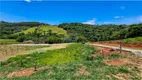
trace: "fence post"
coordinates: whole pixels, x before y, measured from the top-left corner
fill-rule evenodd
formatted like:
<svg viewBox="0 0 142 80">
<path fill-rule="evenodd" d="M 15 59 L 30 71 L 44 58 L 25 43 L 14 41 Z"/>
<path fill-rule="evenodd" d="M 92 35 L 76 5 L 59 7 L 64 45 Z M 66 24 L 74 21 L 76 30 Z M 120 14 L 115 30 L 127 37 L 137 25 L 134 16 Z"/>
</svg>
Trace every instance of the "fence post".
<svg viewBox="0 0 142 80">
<path fill-rule="evenodd" d="M 0 66 L 2 66 L 2 61 L 0 61 Z"/>
<path fill-rule="evenodd" d="M 35 60 L 34 71 L 37 71 L 37 62 Z"/>
</svg>

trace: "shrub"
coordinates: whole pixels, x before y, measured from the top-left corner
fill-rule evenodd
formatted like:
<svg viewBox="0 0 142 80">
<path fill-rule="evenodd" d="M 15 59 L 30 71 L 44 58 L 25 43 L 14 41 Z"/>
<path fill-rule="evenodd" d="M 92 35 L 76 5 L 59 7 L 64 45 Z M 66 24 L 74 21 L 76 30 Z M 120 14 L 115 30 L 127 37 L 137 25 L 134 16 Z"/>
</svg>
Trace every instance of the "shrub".
<svg viewBox="0 0 142 80">
<path fill-rule="evenodd" d="M 80 36 L 77 38 L 77 42 L 87 42 L 87 40 L 84 36 Z"/>
<path fill-rule="evenodd" d="M 23 42 L 25 40 L 25 36 L 19 36 L 16 40 L 19 42 Z"/>
</svg>

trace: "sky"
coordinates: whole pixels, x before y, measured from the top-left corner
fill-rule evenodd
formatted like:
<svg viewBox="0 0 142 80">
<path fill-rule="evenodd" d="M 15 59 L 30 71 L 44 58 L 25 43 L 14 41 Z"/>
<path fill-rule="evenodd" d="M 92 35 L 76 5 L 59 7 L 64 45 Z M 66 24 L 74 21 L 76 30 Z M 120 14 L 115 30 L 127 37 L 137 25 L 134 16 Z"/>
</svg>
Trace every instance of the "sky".
<svg viewBox="0 0 142 80">
<path fill-rule="evenodd" d="M 106 1 L 108 0 L 100 1 L 69 1 L 65 0 L 60 1 L 56 0 L 52 1 L 48 0 L 21 0 L 17 1 L 9 0 L 0 0 L 0 20 L 11 22 L 32 21 L 42 22 L 54 25 L 62 23 L 78 22 L 86 24 L 93 24 L 91 25 L 98 24 L 129 24 L 138 23 L 142 22 L 142 1 Z"/>
</svg>

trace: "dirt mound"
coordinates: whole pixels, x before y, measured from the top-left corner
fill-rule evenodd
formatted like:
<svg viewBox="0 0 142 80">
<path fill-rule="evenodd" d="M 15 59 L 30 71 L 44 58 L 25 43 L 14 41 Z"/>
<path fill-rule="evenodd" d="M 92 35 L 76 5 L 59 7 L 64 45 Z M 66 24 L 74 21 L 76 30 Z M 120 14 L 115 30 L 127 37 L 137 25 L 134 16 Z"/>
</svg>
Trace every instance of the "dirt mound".
<svg viewBox="0 0 142 80">
<path fill-rule="evenodd" d="M 89 76 L 90 74 L 86 69 L 82 68 L 80 68 L 79 71 L 76 72 L 76 76 L 83 75 L 85 75 Z"/>
<path fill-rule="evenodd" d="M 109 48 L 98 47 L 94 47 L 98 50 L 100 50 L 96 53 L 92 54 L 93 57 L 95 57 L 101 54 L 102 54 L 106 57 L 110 56 L 110 55 L 116 51 L 116 50 Z"/>
<path fill-rule="evenodd" d="M 7 75 L 7 77 L 10 77 L 8 78 L 13 77 L 19 77 L 26 76 L 30 75 L 35 72 L 41 70 L 44 70 L 44 68 L 37 68 L 37 70 L 35 71 L 35 69 L 33 68 L 28 68 L 26 69 L 25 69 L 21 71 L 13 72 Z"/>
<path fill-rule="evenodd" d="M 125 59 L 114 59 L 107 61 L 108 60 L 104 60 L 104 64 L 105 63 L 109 65 L 121 66 L 126 64 L 127 60 Z"/>
<path fill-rule="evenodd" d="M 114 50 L 109 48 L 105 48 L 101 50 L 101 54 L 103 54 L 107 56 L 111 54 L 111 52 L 115 51 Z"/>
</svg>

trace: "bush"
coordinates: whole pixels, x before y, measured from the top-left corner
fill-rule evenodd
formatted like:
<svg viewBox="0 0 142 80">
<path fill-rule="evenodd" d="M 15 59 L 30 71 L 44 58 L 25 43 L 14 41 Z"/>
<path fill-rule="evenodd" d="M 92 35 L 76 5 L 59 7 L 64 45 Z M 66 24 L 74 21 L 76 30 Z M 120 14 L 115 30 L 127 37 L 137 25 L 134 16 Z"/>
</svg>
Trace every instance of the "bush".
<svg viewBox="0 0 142 80">
<path fill-rule="evenodd" d="M 44 42 L 47 43 L 51 44 L 56 43 L 61 43 L 62 42 L 61 38 L 53 36 L 52 37 L 48 37 L 46 41 Z"/>
<path fill-rule="evenodd" d="M 87 42 L 87 40 L 84 36 L 80 36 L 77 38 L 77 42 Z"/>
<path fill-rule="evenodd" d="M 23 42 L 25 40 L 25 36 L 19 36 L 16 40 L 16 41 L 21 42 Z"/>
</svg>

